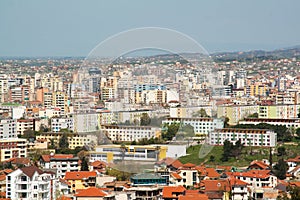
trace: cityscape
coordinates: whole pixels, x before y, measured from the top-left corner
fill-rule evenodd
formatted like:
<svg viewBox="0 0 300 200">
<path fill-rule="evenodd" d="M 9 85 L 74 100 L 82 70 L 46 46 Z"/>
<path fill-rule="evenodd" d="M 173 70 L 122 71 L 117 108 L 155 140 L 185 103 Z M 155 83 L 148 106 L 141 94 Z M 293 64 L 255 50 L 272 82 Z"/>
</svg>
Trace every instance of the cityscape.
<svg viewBox="0 0 300 200">
<path fill-rule="evenodd" d="M 233 19 L 231 14 L 222 10 L 219 14 L 197 13 L 192 6 L 208 6 L 209 11 L 218 10 L 221 3 L 209 2 L 172 5 L 163 2 L 161 7 L 177 9 L 182 6 L 184 16 L 189 13 L 184 9 L 191 9 L 191 16 L 185 16 L 168 19 L 168 23 L 173 23 L 177 26 L 167 26 L 157 18 L 166 14 L 159 9 L 156 16 L 149 18 L 134 16 L 133 23 L 131 14 L 121 14 L 122 6 L 132 12 L 137 7 L 147 15 L 149 8 L 156 8 L 160 2 L 140 4 L 134 1 L 125 5 L 120 2 L 75 2 L 64 14 L 60 13 L 62 7 L 58 7 L 56 11 L 60 17 L 52 16 L 48 12 L 59 1 L 39 3 L 32 0 L 26 5 L 20 1 L 0 1 L 0 25 L 5 29 L 0 35 L 1 44 L 0 51 L 0 200 L 160 200 L 300 200 L 300 45 L 299 36 L 293 37 L 300 29 L 286 30 L 278 35 L 273 13 L 282 7 L 291 9 L 280 14 L 285 25 L 290 25 L 299 14 L 293 13 L 297 3 L 281 5 L 277 0 L 266 9 L 267 14 L 258 8 L 257 15 L 268 19 L 270 31 L 262 28 L 266 24 L 248 14 L 238 12 L 234 14 L 237 18 Z M 228 26 L 219 37 L 213 38 L 213 29 L 200 18 L 218 19 L 217 28 L 228 22 L 240 23 L 238 17 L 249 18 L 249 27 L 260 27 L 263 36 L 268 33 L 268 37 L 264 39 L 257 37 L 258 46 L 253 46 L 255 41 L 230 37 L 235 31 L 227 35 Z M 78 32 L 83 35 L 92 32 L 88 27 L 96 26 L 96 22 L 102 23 L 99 30 L 112 28 L 111 36 L 106 35 L 81 37 L 68 48 L 64 42 L 75 36 L 57 37 L 56 32 L 61 30 L 61 35 L 71 34 L 58 23 L 63 21 L 70 31 L 89 15 L 94 16 Z M 115 6 L 116 15 L 104 22 L 100 20 L 108 11 L 90 13 L 94 8 L 110 8 Z M 249 6 L 249 2 L 239 3 L 230 1 L 223 7 L 234 13 L 235 9 L 248 10 L 244 6 L 237 8 L 240 4 Z M 123 15 L 128 27 L 116 34 L 113 28 L 124 26 L 115 23 L 115 17 Z M 204 31 L 187 21 L 184 28 L 180 30 L 180 19 L 199 18 L 199 27 L 203 25 Z M 25 12 L 22 7 L 34 10 L 16 21 L 12 14 Z M 78 9 L 82 15 L 69 19 L 69 14 Z M 40 24 L 23 26 L 27 18 Z M 98 43 L 100 37 L 103 41 L 88 48 L 82 43 L 89 42 Z M 208 50 L 201 45 L 198 35 L 202 35 Z M 13 32 L 17 26 L 23 28 L 23 34 Z M 48 29 L 52 23 L 57 23 L 57 30 Z M 31 38 L 34 32 L 40 32 L 42 37 Z M 223 37 L 230 45 L 224 46 L 224 42 L 216 42 Z M 253 31 L 244 37 L 255 38 Z M 37 45 L 44 40 L 45 47 Z M 259 7 L 259 1 L 252 2 Z M 49 24 L 45 26 L 45 16 Z M 38 13 L 40 18 L 33 17 Z M 216 48 L 213 44 L 221 46 Z"/>
</svg>

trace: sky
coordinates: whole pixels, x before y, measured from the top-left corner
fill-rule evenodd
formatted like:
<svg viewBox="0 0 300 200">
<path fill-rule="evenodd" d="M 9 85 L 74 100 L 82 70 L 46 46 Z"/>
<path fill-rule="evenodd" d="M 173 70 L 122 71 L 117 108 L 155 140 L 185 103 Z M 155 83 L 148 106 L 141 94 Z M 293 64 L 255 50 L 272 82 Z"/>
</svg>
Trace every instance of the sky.
<svg viewBox="0 0 300 200">
<path fill-rule="evenodd" d="M 84 0 L 25 0 L 0 0 L 0 56 L 86 56 L 95 46 L 109 37 L 120 32 L 135 28 L 148 27 L 159 27 L 171 29 L 181 32 L 191 37 L 204 47 L 209 52 L 232 51 L 267 50 L 295 46 L 300 44 L 300 11 L 300 0 L 253 0 L 249 1 L 243 0 L 193 0 L 187 1 L 165 0 L 150 0 L 146 1 L 138 0 Z"/>
</svg>

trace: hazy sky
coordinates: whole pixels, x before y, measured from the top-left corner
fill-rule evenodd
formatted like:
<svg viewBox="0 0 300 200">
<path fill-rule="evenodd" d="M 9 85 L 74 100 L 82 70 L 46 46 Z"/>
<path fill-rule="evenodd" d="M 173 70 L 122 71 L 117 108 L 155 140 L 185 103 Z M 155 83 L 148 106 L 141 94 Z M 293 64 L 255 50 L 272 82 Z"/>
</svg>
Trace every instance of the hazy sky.
<svg viewBox="0 0 300 200">
<path fill-rule="evenodd" d="M 138 0 L 109 0 L 105 1 L 95 0 L 18 0 L 0 0 L 0 56 L 86 56 L 97 44 L 113 34 L 133 28 L 154 26 L 173 29 L 186 34 L 198 41 L 202 46 L 210 52 L 221 51 L 234 51 L 256 49 L 272 49 L 300 45 L 300 0 L 283 0 L 279 1 L 273 0 L 197 0 L 191 1 L 159 0 L 150 0 L 146 1 Z"/>
</svg>

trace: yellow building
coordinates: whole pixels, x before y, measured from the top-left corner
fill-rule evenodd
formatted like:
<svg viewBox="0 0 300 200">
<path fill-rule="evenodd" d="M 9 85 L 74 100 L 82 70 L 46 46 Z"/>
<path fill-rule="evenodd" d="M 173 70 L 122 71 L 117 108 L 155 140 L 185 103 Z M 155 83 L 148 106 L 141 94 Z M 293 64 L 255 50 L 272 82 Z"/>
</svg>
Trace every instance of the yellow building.
<svg viewBox="0 0 300 200">
<path fill-rule="evenodd" d="M 266 96 L 267 89 L 268 89 L 266 85 L 254 84 L 250 84 L 252 85 L 249 85 L 244 89 L 246 94 L 250 95 L 251 96 Z"/>
<path fill-rule="evenodd" d="M 58 91 L 59 92 L 53 92 L 52 95 L 52 106 L 59 108 L 60 108 L 62 114 L 64 114 L 68 112 L 68 97 L 66 93 Z"/>
<path fill-rule="evenodd" d="M 243 119 L 249 115 L 254 113 L 258 113 L 259 111 L 259 106 L 257 105 L 250 106 L 248 105 L 243 105 L 235 106 L 231 105 L 229 106 L 219 106 L 217 109 L 217 117 L 219 118 L 224 117 L 228 117 L 229 119 L 229 120 L 228 124 L 232 125 L 236 125 L 238 122 L 238 121 Z"/>
<path fill-rule="evenodd" d="M 96 135 L 86 134 L 80 134 L 68 133 L 68 137 L 69 147 L 70 149 L 74 149 L 77 147 L 81 147 L 85 145 L 93 145 L 97 144 L 97 137 Z M 38 140 L 47 140 L 47 141 L 50 146 L 52 139 L 55 144 L 58 144 L 59 140 L 64 133 L 42 133 L 35 138 Z"/>
<path fill-rule="evenodd" d="M 65 177 L 64 179 L 69 182 L 69 183 L 71 187 L 70 191 L 74 194 L 75 194 L 76 190 L 81 189 L 86 189 L 90 187 L 95 187 L 96 185 L 96 178 L 97 174 L 95 171 L 89 172 L 91 171 L 79 171 L 77 172 L 66 172 Z"/>
</svg>

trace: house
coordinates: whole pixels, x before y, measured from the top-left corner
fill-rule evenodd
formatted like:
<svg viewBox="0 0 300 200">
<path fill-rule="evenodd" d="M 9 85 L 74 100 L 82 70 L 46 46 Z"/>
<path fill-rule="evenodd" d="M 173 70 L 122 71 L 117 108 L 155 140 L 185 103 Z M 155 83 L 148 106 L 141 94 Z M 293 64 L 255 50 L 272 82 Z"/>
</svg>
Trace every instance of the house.
<svg viewBox="0 0 300 200">
<path fill-rule="evenodd" d="M 209 200 L 208 196 L 206 194 L 202 194 L 197 191 L 189 192 L 188 189 L 184 195 L 180 195 L 178 199 L 179 200 L 201 200 L 199 199 L 204 200 Z"/>
<path fill-rule="evenodd" d="M 228 180 L 202 180 L 199 185 L 200 185 L 200 191 L 203 191 L 208 197 L 208 199 L 221 200 L 225 199 L 229 199 L 229 195 L 231 190 L 230 184 Z"/>
<path fill-rule="evenodd" d="M 34 200 L 43 199 L 41 200 L 54 199 L 55 197 L 55 193 L 56 189 L 55 184 L 55 176 L 53 173 L 49 172 L 42 171 L 42 170 L 35 166 L 26 167 L 20 168 L 10 173 L 6 177 L 6 197 L 12 199 Z"/>
<path fill-rule="evenodd" d="M 70 188 L 72 193 L 75 194 L 76 190 L 81 189 L 85 189 L 89 187 L 95 187 L 96 185 L 96 180 L 97 174 L 94 170 L 93 172 L 87 171 L 78 171 L 74 172 L 66 172 L 64 179 L 65 180 L 69 182 L 71 186 Z"/>
<path fill-rule="evenodd" d="M 182 186 L 165 186 L 163 189 L 162 194 L 163 192 L 163 199 L 166 200 L 178 200 L 179 195 L 183 195 L 186 190 L 186 188 Z"/>
<path fill-rule="evenodd" d="M 170 179 L 170 184 L 186 186 L 193 186 L 197 183 L 199 182 L 199 175 L 198 170 L 197 170 L 195 165 L 191 163 L 187 163 L 178 168 L 180 169 L 178 169 L 176 172 L 177 173 L 172 173 Z"/>
<path fill-rule="evenodd" d="M 196 169 L 198 170 L 199 176 L 201 180 L 205 180 L 207 179 L 214 180 L 219 179 L 221 175 L 213 168 L 207 168 L 203 166 L 197 166 Z"/>
<path fill-rule="evenodd" d="M 94 200 L 92 199 L 99 200 L 113 200 L 115 199 L 115 195 L 102 190 L 101 188 L 91 187 L 90 188 L 78 190 L 74 196 L 75 196 L 74 200 Z"/>
<path fill-rule="evenodd" d="M 269 164 L 263 161 L 262 161 L 254 160 L 256 161 L 252 161 L 248 167 L 248 170 L 269 170 L 270 166 L 269 168 Z"/>
</svg>

